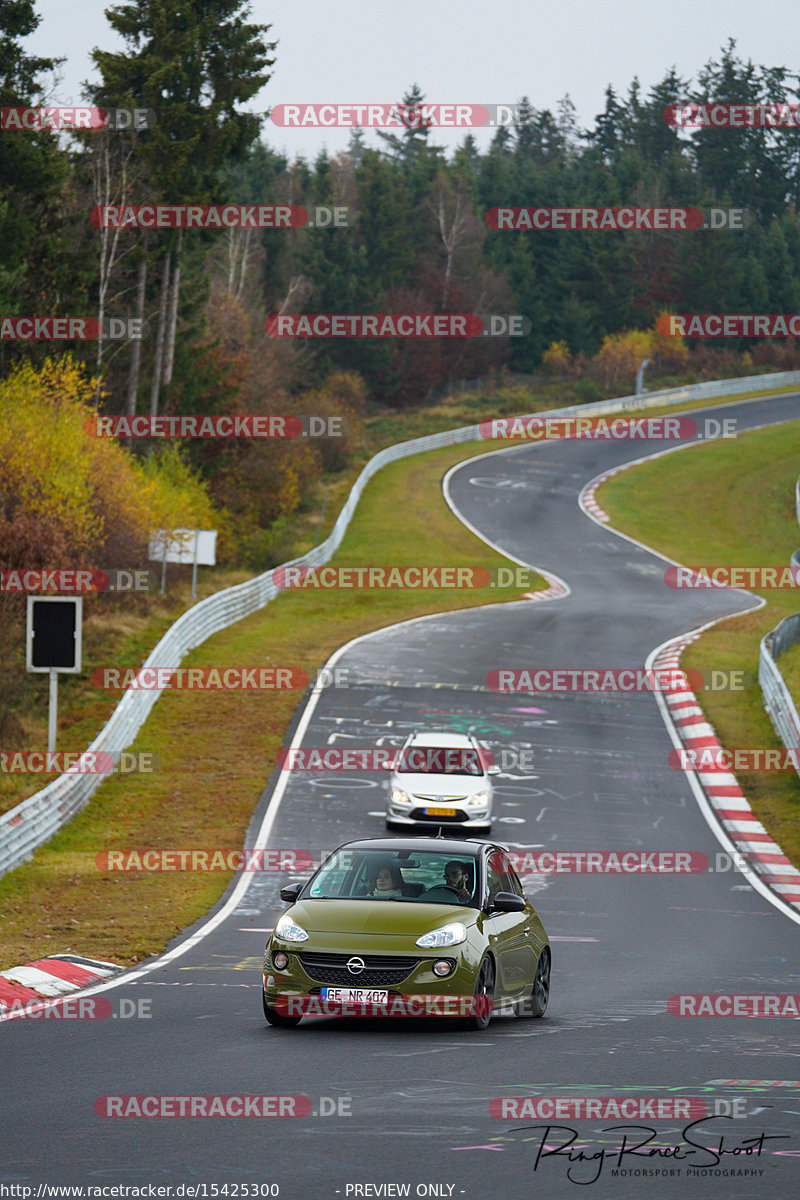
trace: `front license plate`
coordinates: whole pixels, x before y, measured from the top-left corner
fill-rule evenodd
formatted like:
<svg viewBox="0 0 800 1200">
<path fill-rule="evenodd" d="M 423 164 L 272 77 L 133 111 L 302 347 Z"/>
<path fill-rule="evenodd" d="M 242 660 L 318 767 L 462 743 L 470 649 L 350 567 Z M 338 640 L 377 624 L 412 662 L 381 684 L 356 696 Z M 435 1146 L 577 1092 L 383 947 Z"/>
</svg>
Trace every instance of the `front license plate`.
<svg viewBox="0 0 800 1200">
<path fill-rule="evenodd" d="M 425 808 L 425 815 L 438 816 L 454 816 L 458 815 L 458 810 L 454 808 L 432 807 Z"/>
<path fill-rule="evenodd" d="M 323 987 L 321 991 L 322 1000 L 329 1002 L 368 1004 L 385 1004 L 388 1000 L 388 991 L 362 988 L 345 988 Z"/>
</svg>

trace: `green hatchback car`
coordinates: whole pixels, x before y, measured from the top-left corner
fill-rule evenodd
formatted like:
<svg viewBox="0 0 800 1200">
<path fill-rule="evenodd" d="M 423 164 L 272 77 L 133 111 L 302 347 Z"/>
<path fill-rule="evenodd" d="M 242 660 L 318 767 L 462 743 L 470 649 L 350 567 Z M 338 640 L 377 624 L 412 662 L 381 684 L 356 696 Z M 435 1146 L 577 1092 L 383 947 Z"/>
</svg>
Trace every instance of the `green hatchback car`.
<svg viewBox="0 0 800 1200">
<path fill-rule="evenodd" d="M 518 1016 L 543 1017 L 550 992 L 551 951 L 547 934 L 533 905 L 527 899 L 502 845 L 482 841 L 426 837 L 369 839 L 346 843 L 332 853 L 307 882 L 282 887 L 280 897 L 292 905 L 279 919 L 266 945 L 263 966 L 263 1010 L 268 1023 L 277 1026 L 296 1026 L 305 1015 L 445 1016 L 462 1018 L 471 1029 L 486 1029 L 493 1011 L 513 1010 Z"/>
</svg>

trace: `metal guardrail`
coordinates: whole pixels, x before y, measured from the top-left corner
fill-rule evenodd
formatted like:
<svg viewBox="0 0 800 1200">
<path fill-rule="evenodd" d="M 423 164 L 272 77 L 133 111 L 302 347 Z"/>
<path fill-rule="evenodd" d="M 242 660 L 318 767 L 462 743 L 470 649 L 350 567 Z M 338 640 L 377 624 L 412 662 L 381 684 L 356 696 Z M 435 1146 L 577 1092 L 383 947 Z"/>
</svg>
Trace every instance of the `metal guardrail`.
<svg viewBox="0 0 800 1200">
<path fill-rule="evenodd" d="M 759 663 L 759 681 L 763 695 L 765 708 L 778 735 L 787 749 L 800 748 L 800 715 L 775 660 L 781 654 L 800 639 L 800 612 L 786 618 L 762 639 L 760 646 Z"/>
<path fill-rule="evenodd" d="M 87 804 L 105 776 L 66 773 L 0 817 L 0 877 L 29 858 Z M 278 594 L 271 570 L 248 581 L 204 599 L 183 613 L 163 636 L 142 665 L 146 667 L 176 668 L 186 654 L 216 633 L 259 610 Z M 547 411 L 547 417 L 620 413 L 715 396 L 771 390 L 800 383 L 800 371 L 723 380 Z M 321 566 L 337 551 L 366 484 L 383 466 L 406 457 L 456 444 L 482 440 L 479 424 L 402 442 L 378 452 L 364 467 L 353 486 L 329 536 L 312 551 L 281 566 L 298 565 Z M 88 751 L 122 752 L 132 743 L 164 689 L 127 690 Z"/>
<path fill-rule="evenodd" d="M 759 681 L 764 699 L 765 708 L 776 731 L 787 749 L 800 747 L 800 716 L 790 692 L 776 663 L 777 658 L 800 640 L 800 612 L 787 617 L 762 639 L 760 646 L 759 663 Z M 797 518 L 800 525 L 800 477 L 795 485 L 795 507 Z M 800 549 L 792 553 L 790 561 L 793 567 L 800 567 Z"/>
</svg>

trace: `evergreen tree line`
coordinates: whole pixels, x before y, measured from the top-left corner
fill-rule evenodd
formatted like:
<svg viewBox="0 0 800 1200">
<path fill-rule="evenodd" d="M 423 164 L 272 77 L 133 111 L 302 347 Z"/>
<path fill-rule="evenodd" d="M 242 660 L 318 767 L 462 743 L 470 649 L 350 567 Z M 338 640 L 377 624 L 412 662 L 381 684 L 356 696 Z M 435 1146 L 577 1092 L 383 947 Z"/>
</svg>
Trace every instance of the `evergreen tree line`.
<svg viewBox="0 0 800 1200">
<path fill-rule="evenodd" d="M 381 131 L 379 148 L 367 148 L 361 131 L 353 132 L 346 152 L 291 161 L 270 147 L 267 118 L 242 110 L 270 79 L 276 48 L 267 25 L 253 24 L 242 0 L 141 0 L 107 9 L 108 24 L 124 40 L 121 52 L 93 51 L 96 77 L 86 97 L 100 107 L 152 109 L 157 123 L 140 131 L 98 130 L 63 138 L 51 132 L 3 132 L 0 139 L 0 314 L 7 317 L 75 315 L 143 320 L 141 341 L 92 341 L 68 346 L 98 380 L 94 402 L 116 413 L 277 411 L 312 393 L 323 407 L 334 393 L 400 407 L 420 401 L 448 381 L 482 377 L 502 367 L 527 375 L 555 362 L 591 360 L 611 337 L 652 328 L 660 312 L 800 312 L 800 130 L 783 128 L 677 129 L 663 120 L 669 105 L 798 103 L 800 80 L 786 68 L 754 65 L 730 42 L 689 81 L 670 69 L 646 96 L 635 78 L 624 95 L 607 88 L 604 108 L 590 129 L 581 129 L 568 95 L 551 111 L 520 101 L 513 124 L 498 128 L 484 151 L 470 133 L 450 156 L 436 142 L 436 129 L 415 123 L 402 131 Z M 532 333 L 516 339 L 272 339 L 264 328 L 268 315 L 300 312 L 522 313 L 531 319 Z M 500 231 L 487 228 L 485 213 L 496 206 L 728 206 L 747 210 L 747 228 L 736 231 Z M 88 218 L 95 205 L 220 203 L 346 207 L 348 227 L 283 230 L 97 229 Z M 38 25 L 33 0 L 0 0 L 0 88 L 3 108 L 43 103 L 45 78 L 58 63 L 26 54 L 21 43 Z M 721 348 L 777 368 L 791 361 L 795 345 L 738 340 Z M 21 360 L 37 363 L 62 345 L 4 340 L 0 349 L 3 376 Z M 205 447 L 191 451 L 209 474 L 221 468 L 216 453 Z M 720 369 L 706 346 L 690 346 L 689 361 Z M 415 84 L 402 100 L 413 109 L 426 99 Z"/>
</svg>

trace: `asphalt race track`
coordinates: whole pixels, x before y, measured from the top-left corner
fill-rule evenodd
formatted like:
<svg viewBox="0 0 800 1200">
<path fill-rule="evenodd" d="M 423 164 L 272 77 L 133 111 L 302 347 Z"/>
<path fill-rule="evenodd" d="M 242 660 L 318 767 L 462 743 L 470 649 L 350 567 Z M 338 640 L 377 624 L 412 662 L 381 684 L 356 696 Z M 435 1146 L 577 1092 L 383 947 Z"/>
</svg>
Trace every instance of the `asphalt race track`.
<svg viewBox="0 0 800 1200">
<path fill-rule="evenodd" d="M 731 871 L 685 875 L 576 874 L 523 877 L 553 941 L 553 983 L 549 1013 L 541 1022 L 498 1016 L 484 1034 L 461 1031 L 447 1022 L 309 1019 L 293 1030 L 267 1028 L 261 1013 L 260 968 L 265 938 L 281 908 L 278 873 L 254 874 L 233 884 L 204 936 L 208 918 L 179 938 L 165 958 L 126 973 L 93 994 L 135 1007 L 149 1001 L 150 1019 L 15 1020 L 3 1022 L 2 1185 L 52 1184 L 205 1186 L 278 1184 L 280 1200 L 312 1200 L 406 1194 L 485 1200 L 494 1196 L 566 1197 L 594 1179 L 592 1196 L 784 1198 L 797 1194 L 800 1169 L 800 1026 L 789 1018 L 679 1018 L 667 1012 L 667 998 L 678 993 L 800 993 L 800 925 Z M 399 625 L 362 639 L 333 657 L 350 686 L 324 689 L 293 725 L 295 745 L 393 745 L 417 725 L 472 731 L 492 749 L 532 750 L 534 770 L 510 770 L 497 779 L 494 837 L 512 846 L 567 850 L 692 850 L 714 860 L 720 848 L 684 775 L 666 765 L 672 744 L 652 693 L 499 695 L 486 688 L 486 674 L 499 667 L 641 667 L 656 645 L 707 622 L 752 607 L 753 597 L 741 592 L 670 590 L 663 584 L 664 561 L 591 521 L 576 503 L 582 486 L 601 471 L 675 444 L 636 441 L 560 441 L 516 449 L 466 462 L 449 476 L 450 501 L 464 518 L 512 557 L 556 573 L 571 593 L 553 602 L 522 601 Z M 537 1158 L 547 1121 L 497 1120 L 489 1112 L 494 1097 L 698 1097 L 720 1112 L 696 1139 L 729 1151 L 718 1161 L 681 1141 L 685 1120 L 648 1121 L 659 1156 L 612 1158 L 619 1120 L 553 1121 L 578 1130 L 587 1154 L 608 1150 L 607 1159 L 570 1163 L 564 1155 Z M 249 845 L 268 816 L 269 846 L 326 850 L 347 839 L 384 833 L 382 777 L 275 772 L 254 816 Z M 315 1115 L 293 1119 L 117 1119 L 96 1115 L 100 1096 L 276 1094 L 310 1097 Z M 704 410 L 701 417 L 735 416 L 739 429 L 798 418 L 799 395 Z M 761 1153 L 743 1153 L 763 1134 Z"/>
</svg>

